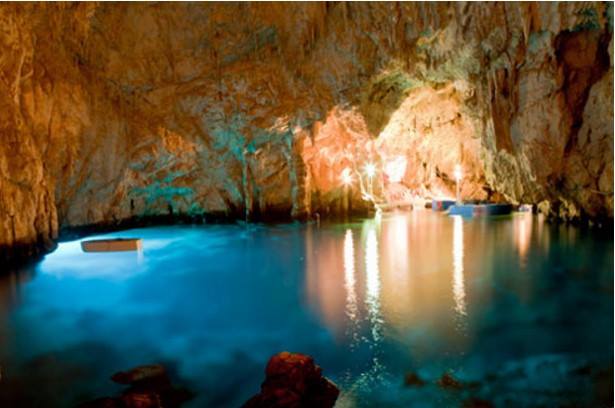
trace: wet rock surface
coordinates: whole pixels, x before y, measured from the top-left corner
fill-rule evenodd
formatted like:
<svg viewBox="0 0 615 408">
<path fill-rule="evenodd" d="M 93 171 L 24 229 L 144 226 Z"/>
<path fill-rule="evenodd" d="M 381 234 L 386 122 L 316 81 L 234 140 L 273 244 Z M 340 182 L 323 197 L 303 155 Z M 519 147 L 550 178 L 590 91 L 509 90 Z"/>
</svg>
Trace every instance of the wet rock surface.
<svg viewBox="0 0 615 408">
<path fill-rule="evenodd" d="M 323 376 L 321 368 L 315 364 L 312 358 L 303 354 L 283 352 L 272 357 L 267 364 L 265 380 L 261 387 L 261 392 L 250 399 L 242 407 L 247 408 L 299 408 L 318 407 L 322 408 L 333 407 L 340 391 L 333 383 Z"/>
<path fill-rule="evenodd" d="M 463 384 L 455 378 L 454 378 L 452 374 L 448 373 L 446 373 L 442 375 L 442 377 L 437 381 L 438 386 L 444 389 L 459 389 L 463 388 Z"/>
<path fill-rule="evenodd" d="M 369 207 L 361 196 L 366 183 L 362 168 L 368 160 L 378 165 L 377 191 L 391 179 L 384 171 L 387 164 L 403 156 L 407 162 L 395 178 L 410 192 L 425 196 L 454 195 L 453 167 L 460 163 L 464 172 L 462 195 L 469 200 L 496 197 L 516 203 L 548 202 L 547 212 L 566 221 L 584 217 L 613 219 L 613 114 L 612 3 L 565 3 L 381 3 L 273 4 L 2 4 L 0 8 L 0 251 L 2 259 L 25 257 L 51 249 L 59 230 L 92 225 L 111 226 L 142 217 L 236 218 L 293 217 L 340 212 L 346 198 L 356 211 Z M 352 170 L 353 186 L 345 193 L 339 176 L 346 167 Z"/>
<path fill-rule="evenodd" d="M 136 367 L 128 371 L 115 373 L 111 378 L 116 383 L 130 386 L 119 395 L 112 397 L 102 397 L 79 405 L 80 408 L 161 408 L 165 407 L 174 408 L 180 407 L 184 403 L 193 397 L 192 393 L 187 389 L 173 385 L 164 366 L 157 364 Z"/>
<path fill-rule="evenodd" d="M 407 386 L 417 386 L 419 387 L 425 385 L 425 382 L 418 374 L 413 372 L 410 372 L 405 374 L 404 380 L 404 384 Z"/>
<path fill-rule="evenodd" d="M 477 398 L 469 398 L 463 401 L 462 408 L 494 408 L 494 405 L 490 402 L 489 401 Z"/>
</svg>

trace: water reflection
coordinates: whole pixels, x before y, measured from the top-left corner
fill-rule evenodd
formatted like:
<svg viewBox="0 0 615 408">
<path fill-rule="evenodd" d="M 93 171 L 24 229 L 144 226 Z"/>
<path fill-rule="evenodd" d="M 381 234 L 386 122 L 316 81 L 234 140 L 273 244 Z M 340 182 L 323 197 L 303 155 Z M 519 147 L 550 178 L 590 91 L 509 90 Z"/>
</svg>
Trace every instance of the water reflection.
<svg viewBox="0 0 615 408">
<path fill-rule="evenodd" d="M 337 338 L 343 337 L 347 332 L 347 315 L 348 295 L 346 291 L 349 286 L 356 287 L 356 275 L 354 269 L 354 262 L 350 258 L 355 256 L 345 252 L 350 249 L 349 242 L 334 235 L 323 229 L 314 228 L 309 224 L 305 232 L 305 282 L 308 301 L 311 307 L 315 309 L 320 317 Z M 354 279 L 354 283 L 346 287 L 346 279 Z M 353 269 L 352 273 L 347 273 L 346 268 L 352 265 Z M 354 252 L 354 244 L 351 251 Z M 354 293 L 356 300 L 356 289 Z"/>
<path fill-rule="evenodd" d="M 527 256 L 531 241 L 532 233 L 532 224 L 534 218 L 531 213 L 522 213 L 515 215 L 513 220 L 514 240 L 519 256 L 519 261 L 521 269 L 525 269 L 527 265 Z M 541 230 L 542 226 L 540 226 Z"/>
<path fill-rule="evenodd" d="M 380 277 L 379 266 L 378 241 L 375 228 L 369 224 L 365 244 L 366 293 L 366 302 L 369 318 L 372 325 L 372 335 L 374 342 L 380 341 L 380 327 L 381 323 L 380 308 Z"/>
<path fill-rule="evenodd" d="M 316 306 L 317 315 L 338 338 L 345 337 L 356 350 L 368 346 L 375 356 L 380 343 L 392 335 L 402 339 L 411 338 L 428 329 L 450 344 L 450 351 L 460 352 L 468 347 L 476 336 L 471 324 L 470 307 L 478 312 L 483 304 L 491 302 L 503 293 L 514 292 L 521 302 L 526 302 L 532 294 L 533 279 L 531 274 L 526 274 L 525 278 L 517 277 L 517 271 L 527 267 L 532 246 L 536 244 L 532 257 L 549 249 L 540 246 L 549 239 L 550 231 L 544 230 L 542 236 L 532 236 L 533 228 L 543 227 L 539 219 L 525 214 L 502 220 L 488 221 L 469 220 L 416 210 L 409 213 L 378 214 L 375 218 L 347 225 L 336 235 L 325 229 L 310 232 L 306 238 L 308 245 L 306 272 L 310 304 Z M 409 351 L 418 358 L 425 358 L 433 345 L 426 340 L 421 346 Z M 500 285 L 491 285 L 491 281 L 500 279 Z"/>
<path fill-rule="evenodd" d="M 369 335 L 365 339 L 371 355 L 370 361 L 351 386 L 352 390 L 368 388 L 382 381 L 385 370 L 381 360 L 383 350 L 381 344 L 383 337 L 382 330 L 384 322 L 381 310 L 381 280 L 379 262 L 379 254 L 378 235 L 380 224 L 377 220 L 369 220 L 364 222 L 363 227 L 364 236 L 365 284 L 365 306 L 367 313 L 367 325 L 369 328 Z"/>
<path fill-rule="evenodd" d="M 141 248 L 140 247 L 137 251 L 137 265 L 141 266 L 142 264 L 143 266 L 144 258 L 143 249 Z"/>
<path fill-rule="evenodd" d="M 408 234 L 409 234 L 408 215 L 401 213 L 392 215 L 382 233 L 383 251 L 386 251 L 386 256 L 388 263 L 389 272 L 392 274 L 391 278 L 395 280 L 400 286 L 404 287 L 409 277 L 409 261 L 410 251 L 408 247 L 409 243 Z"/>
<path fill-rule="evenodd" d="M 117 252 L 83 252 L 80 241 L 67 242 L 59 243 L 57 249 L 50 255 L 46 257 L 44 267 L 40 269 L 42 273 L 50 274 L 59 279 L 74 278 L 83 278 L 87 279 L 96 278 L 115 280 L 117 281 L 132 278 L 137 274 L 143 273 L 146 269 L 144 255 L 142 250 L 137 251 Z"/>
<path fill-rule="evenodd" d="M 346 291 L 346 314 L 350 322 L 350 335 L 353 339 L 352 345 L 358 341 L 358 331 L 356 326 L 359 320 L 355 286 L 356 285 L 355 272 L 354 243 L 352 229 L 347 229 L 345 234 L 344 243 L 344 284 Z"/>
<path fill-rule="evenodd" d="M 464 257 L 463 236 L 463 220 L 461 216 L 454 216 L 453 243 L 453 289 L 455 305 L 455 310 L 459 315 L 464 316 L 466 315 L 466 298 L 464 280 L 463 257 Z"/>
</svg>

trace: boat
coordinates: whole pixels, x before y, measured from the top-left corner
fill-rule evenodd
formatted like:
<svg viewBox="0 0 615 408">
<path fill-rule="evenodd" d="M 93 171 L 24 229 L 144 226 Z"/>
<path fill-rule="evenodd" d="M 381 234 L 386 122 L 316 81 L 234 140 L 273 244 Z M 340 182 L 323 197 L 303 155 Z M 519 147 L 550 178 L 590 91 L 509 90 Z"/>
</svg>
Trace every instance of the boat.
<svg viewBox="0 0 615 408">
<path fill-rule="evenodd" d="M 533 211 L 533 205 L 531 204 L 520 204 L 517 210 L 519 212 L 527 212 L 532 213 Z"/>
<path fill-rule="evenodd" d="M 501 204 L 490 203 L 486 204 L 464 204 L 454 205 L 449 208 L 448 215 L 457 215 L 465 217 L 476 217 L 499 216 L 511 214 L 513 207 L 511 204 Z"/>
<path fill-rule="evenodd" d="M 445 211 L 455 204 L 455 200 L 439 199 L 433 199 L 431 205 L 432 210 L 437 211 Z"/>
<path fill-rule="evenodd" d="M 81 243 L 81 247 L 84 252 L 109 252 L 132 251 L 138 251 L 142 250 L 142 240 L 137 238 L 119 238 L 115 239 L 105 239 L 82 241 Z"/>
</svg>

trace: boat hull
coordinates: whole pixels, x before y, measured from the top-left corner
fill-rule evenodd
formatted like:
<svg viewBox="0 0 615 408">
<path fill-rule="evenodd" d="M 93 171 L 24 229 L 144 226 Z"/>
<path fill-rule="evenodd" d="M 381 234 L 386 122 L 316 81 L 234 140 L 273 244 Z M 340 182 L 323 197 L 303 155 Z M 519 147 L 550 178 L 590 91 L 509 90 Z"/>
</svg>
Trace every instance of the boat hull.
<svg viewBox="0 0 615 408">
<path fill-rule="evenodd" d="M 511 214 L 513 207 L 509 204 L 464 204 L 460 205 L 452 205 L 449 210 L 449 215 L 457 215 L 465 217 L 478 217 L 499 216 Z"/>
<path fill-rule="evenodd" d="M 81 247 L 84 252 L 113 252 L 136 251 L 140 251 L 142 248 L 142 239 L 106 239 L 100 240 L 81 241 Z"/>
<path fill-rule="evenodd" d="M 437 211 L 445 211 L 455 204 L 455 201 L 451 200 L 434 200 L 436 199 L 432 200 L 431 206 L 432 210 Z"/>
</svg>

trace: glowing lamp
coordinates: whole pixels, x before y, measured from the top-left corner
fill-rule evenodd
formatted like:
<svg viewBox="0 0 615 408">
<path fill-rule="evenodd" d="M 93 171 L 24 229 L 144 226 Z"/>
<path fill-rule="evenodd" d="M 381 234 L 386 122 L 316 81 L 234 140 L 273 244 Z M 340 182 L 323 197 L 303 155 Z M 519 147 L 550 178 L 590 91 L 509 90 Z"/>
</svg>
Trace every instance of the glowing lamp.
<svg viewBox="0 0 615 408">
<path fill-rule="evenodd" d="M 374 164 L 373 163 L 369 163 L 365 165 L 365 172 L 367 176 L 371 178 L 372 177 L 376 174 L 376 168 Z"/>
<path fill-rule="evenodd" d="M 352 182 L 352 177 L 350 168 L 346 167 L 347 168 L 344 168 L 341 174 L 341 180 L 344 185 L 350 185 Z"/>
<path fill-rule="evenodd" d="M 462 178 L 462 172 L 461 167 L 458 163 L 455 167 L 454 174 L 455 179 L 458 183 Z"/>
</svg>

